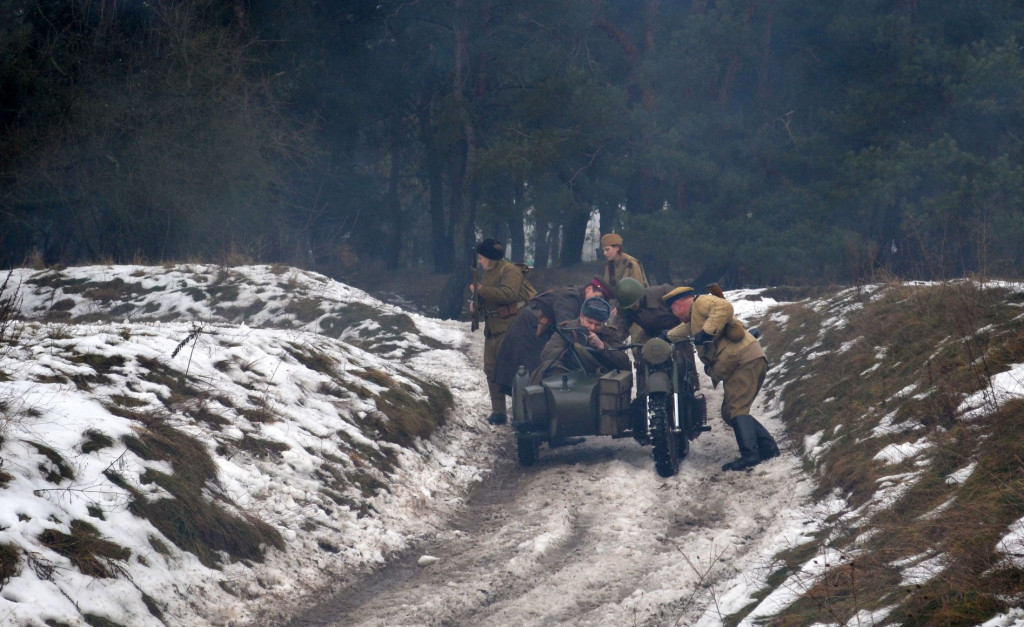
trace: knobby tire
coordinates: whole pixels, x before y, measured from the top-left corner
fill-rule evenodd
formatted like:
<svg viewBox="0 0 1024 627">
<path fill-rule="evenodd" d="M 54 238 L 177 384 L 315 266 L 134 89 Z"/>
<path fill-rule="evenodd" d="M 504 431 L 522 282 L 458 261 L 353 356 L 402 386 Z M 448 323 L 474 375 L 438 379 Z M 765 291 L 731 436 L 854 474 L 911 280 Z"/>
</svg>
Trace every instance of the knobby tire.
<svg viewBox="0 0 1024 627">
<path fill-rule="evenodd" d="M 667 478 L 677 474 L 680 460 L 678 452 L 678 439 L 672 431 L 671 418 L 665 395 L 651 396 L 649 400 L 648 416 L 650 425 L 650 437 L 653 444 L 653 451 L 656 470 L 660 476 Z"/>
</svg>

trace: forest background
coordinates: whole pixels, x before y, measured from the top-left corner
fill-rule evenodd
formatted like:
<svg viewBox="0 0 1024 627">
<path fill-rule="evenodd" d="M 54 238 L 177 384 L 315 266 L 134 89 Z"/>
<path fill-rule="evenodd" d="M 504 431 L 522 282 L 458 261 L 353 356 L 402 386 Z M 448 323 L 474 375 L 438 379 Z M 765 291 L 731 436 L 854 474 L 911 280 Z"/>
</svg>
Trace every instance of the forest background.
<svg viewBox="0 0 1024 627">
<path fill-rule="evenodd" d="M 295 0 L 0 0 L 0 263 L 7 265 L 196 261 L 284 262 L 344 280 L 395 270 L 448 276 L 438 309 L 442 318 L 459 315 L 474 242 L 491 235 L 509 243 L 512 258 L 543 268 L 579 265 L 589 222 L 597 217 L 601 232 L 618 231 L 656 282 L 720 282 L 725 287 L 856 282 L 880 271 L 908 278 L 938 279 L 971 274 L 1021 277 L 1024 229 L 1024 4 L 1012 1 L 866 0 L 856 2 L 789 0 Z"/>
</svg>

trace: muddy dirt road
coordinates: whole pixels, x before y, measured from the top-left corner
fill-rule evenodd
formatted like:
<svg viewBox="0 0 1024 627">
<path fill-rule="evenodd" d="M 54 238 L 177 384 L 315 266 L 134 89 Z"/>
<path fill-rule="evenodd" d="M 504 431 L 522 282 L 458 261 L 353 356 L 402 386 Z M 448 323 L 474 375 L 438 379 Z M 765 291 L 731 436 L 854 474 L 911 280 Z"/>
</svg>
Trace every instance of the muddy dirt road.
<svg viewBox="0 0 1024 627">
<path fill-rule="evenodd" d="M 798 474 L 791 454 L 772 460 L 746 472 L 722 473 L 720 465 L 736 456 L 735 438 L 716 415 L 720 397 L 706 386 L 713 430 L 695 441 L 677 476 L 664 480 L 655 473 L 650 449 L 629 439 L 591 438 L 581 445 L 542 451 L 540 463 L 530 468 L 517 468 L 511 434 L 499 432 L 501 454 L 492 471 L 446 529 L 418 542 L 413 548 L 374 572 L 366 573 L 297 615 L 290 626 L 503 625 L 717 625 L 727 605 L 744 606 L 744 592 L 771 572 L 770 555 L 792 541 L 809 485 Z M 779 423 L 768 419 L 765 426 L 776 432 Z"/>
</svg>

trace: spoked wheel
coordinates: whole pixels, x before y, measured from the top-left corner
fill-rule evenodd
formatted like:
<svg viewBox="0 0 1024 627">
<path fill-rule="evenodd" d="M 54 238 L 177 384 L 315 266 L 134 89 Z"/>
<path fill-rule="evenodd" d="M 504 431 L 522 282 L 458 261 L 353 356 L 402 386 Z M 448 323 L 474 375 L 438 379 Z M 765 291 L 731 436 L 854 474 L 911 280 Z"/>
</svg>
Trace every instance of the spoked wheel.
<svg viewBox="0 0 1024 627">
<path fill-rule="evenodd" d="M 667 478 L 675 475 L 678 471 L 680 456 L 680 440 L 685 441 L 685 438 L 680 438 L 678 433 L 672 431 L 671 411 L 667 402 L 667 394 L 653 394 L 649 397 L 648 410 L 648 415 L 650 426 L 650 437 L 654 447 L 655 468 L 659 475 Z"/>
<path fill-rule="evenodd" d="M 516 442 L 518 459 L 520 466 L 531 466 L 537 462 L 539 458 L 540 439 L 532 436 L 517 436 Z"/>
</svg>

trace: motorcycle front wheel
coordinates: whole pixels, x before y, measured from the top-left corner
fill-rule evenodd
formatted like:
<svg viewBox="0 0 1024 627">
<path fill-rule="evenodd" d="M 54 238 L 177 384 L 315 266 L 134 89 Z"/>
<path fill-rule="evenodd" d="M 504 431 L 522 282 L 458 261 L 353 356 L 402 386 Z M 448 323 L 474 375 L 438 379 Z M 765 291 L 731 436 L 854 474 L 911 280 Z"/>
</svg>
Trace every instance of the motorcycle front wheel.
<svg viewBox="0 0 1024 627">
<path fill-rule="evenodd" d="M 666 394 L 651 394 L 648 400 L 649 435 L 654 447 L 655 468 L 659 475 L 667 478 L 677 474 L 680 460 L 680 441 L 687 441 L 673 430 L 671 411 Z"/>
</svg>

